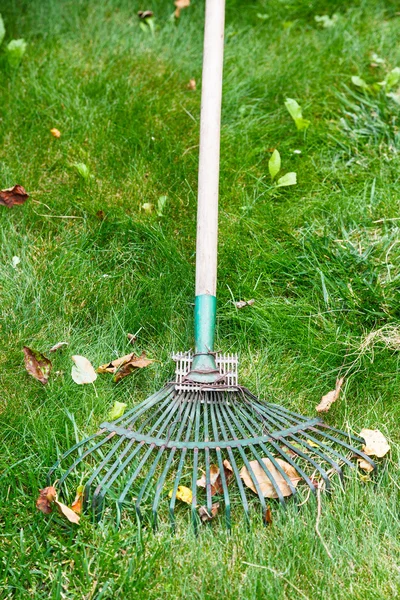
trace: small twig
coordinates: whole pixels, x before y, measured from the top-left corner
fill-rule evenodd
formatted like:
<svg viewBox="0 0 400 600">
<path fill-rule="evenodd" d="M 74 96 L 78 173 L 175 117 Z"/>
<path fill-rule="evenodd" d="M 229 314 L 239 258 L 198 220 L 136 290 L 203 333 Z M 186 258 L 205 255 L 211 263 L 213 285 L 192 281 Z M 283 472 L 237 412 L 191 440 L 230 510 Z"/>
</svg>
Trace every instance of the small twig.
<svg viewBox="0 0 400 600">
<path fill-rule="evenodd" d="M 315 530 L 327 554 L 332 561 L 333 557 L 329 549 L 323 539 L 319 530 L 319 523 L 321 515 L 322 510 L 321 497 L 321 488 L 318 484 L 317 489 L 317 516 L 315 526 Z"/>
<path fill-rule="evenodd" d="M 244 561 L 242 561 L 242 563 L 252 567 L 254 567 L 268 570 L 273 573 L 276 577 L 280 577 L 281 578 L 296 591 L 304 598 L 307 600 L 309 600 L 309 597 L 307 596 L 297 587 L 281 573 L 278 572 L 274 569 L 270 567 L 263 565 L 259 565 L 251 563 Z"/>
<path fill-rule="evenodd" d="M 190 147 L 185 150 L 182 154 L 182 156 L 183 156 L 190 151 L 194 149 L 199 147 L 199 144 L 197 144 L 195 145 Z"/>
<path fill-rule="evenodd" d="M 398 218 L 382 218 L 378 220 L 372 222 L 375 224 L 379 223 L 383 223 L 387 221 L 395 221 L 400 220 L 400 217 L 396 217 Z"/>
<path fill-rule="evenodd" d="M 34 199 L 32 199 L 32 202 L 38 204 L 45 206 L 47 209 L 51 211 L 52 209 L 46 204 L 41 202 Z"/>
</svg>

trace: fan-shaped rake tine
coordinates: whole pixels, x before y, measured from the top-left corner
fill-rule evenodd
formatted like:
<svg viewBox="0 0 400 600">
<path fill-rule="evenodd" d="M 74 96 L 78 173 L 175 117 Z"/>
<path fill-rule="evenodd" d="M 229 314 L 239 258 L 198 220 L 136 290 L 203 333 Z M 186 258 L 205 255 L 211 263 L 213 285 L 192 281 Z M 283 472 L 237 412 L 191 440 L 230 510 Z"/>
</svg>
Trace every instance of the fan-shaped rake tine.
<svg viewBox="0 0 400 600">
<path fill-rule="evenodd" d="M 283 459 L 293 467 L 307 484 L 312 492 L 316 495 L 316 490 L 315 486 L 307 474 L 302 467 L 295 462 L 279 445 L 274 438 L 270 437 L 269 444 L 281 455 Z M 247 413 L 247 417 L 253 424 L 256 428 L 259 424 L 254 420 L 253 416 Z M 263 443 L 261 446 L 264 451 L 268 452 Z M 272 454 L 270 457 L 272 462 L 274 461 Z M 276 467 L 278 468 L 279 463 L 276 463 Z M 278 469 L 281 469 L 280 465 Z"/>
<path fill-rule="evenodd" d="M 328 462 L 331 466 L 337 473 L 339 475 L 341 482 L 343 479 L 343 475 L 342 470 L 338 464 L 328 455 L 323 453 L 318 449 L 313 447 L 305 440 L 304 440 L 297 435 L 289 432 L 288 437 L 308 450 L 319 456 L 323 461 Z M 287 427 L 288 423 L 286 419 L 281 418 L 278 414 L 273 417 L 271 415 L 270 417 L 276 424 L 282 427 Z M 307 434 L 305 430 L 307 429 L 307 422 L 302 421 L 298 424 L 304 425 L 304 429 L 298 431 L 299 434 L 304 435 L 307 439 Z M 343 457 L 332 449 L 332 454 L 334 454 L 345 461 L 346 463 L 347 459 Z M 308 456 L 307 460 L 311 461 L 313 459 L 307 455 Z M 291 422 L 289 425 L 293 425 Z"/>
<path fill-rule="evenodd" d="M 259 482 L 249 461 L 242 447 L 239 447 L 238 449 L 255 487 L 262 507 L 263 520 L 265 520 L 266 508 L 265 498 L 259 484 Z M 270 471 L 260 457 L 253 444 L 249 444 L 248 447 L 252 453 L 261 468 L 271 482 L 277 495 L 281 504 L 285 504 L 283 495 L 275 479 Z M 235 431 L 226 413 L 224 413 L 223 417 L 233 439 L 238 439 Z M 247 435 L 242 428 L 238 430 L 247 438 Z M 220 406 L 221 411 L 222 413 L 222 406 Z M 223 408 L 227 409 L 227 405 Z"/>
<path fill-rule="evenodd" d="M 158 452 L 150 468 L 146 478 L 139 491 L 136 501 L 135 505 L 136 513 L 139 519 L 142 520 L 142 516 L 140 508 L 140 504 L 144 496 L 149 483 L 153 477 L 156 471 L 157 466 L 163 454 L 166 449 L 166 444 L 160 447 Z M 175 432 L 180 421 L 176 418 L 170 427 L 167 438 L 167 443 L 171 439 Z M 153 529 L 155 525 L 155 523 L 153 519 Z M 181 422 L 180 430 L 182 430 L 182 424 Z M 178 399 L 178 404 L 180 404 Z"/>
<path fill-rule="evenodd" d="M 365 460 L 372 466 L 375 471 L 376 468 L 376 463 L 367 455 L 363 452 L 341 440 L 324 432 L 317 430 L 318 434 L 344 447 L 351 452 L 361 458 Z M 321 422 L 321 426 L 331 429 L 330 427 L 322 423 Z M 346 435 L 345 432 L 342 432 L 343 435 Z M 351 464 L 355 469 L 355 465 Z M 365 443 L 362 439 L 361 441 Z"/>
<path fill-rule="evenodd" d="M 187 452 L 187 448 L 185 446 L 182 450 L 181 455 L 179 461 L 178 468 L 176 473 L 169 506 L 169 513 L 171 528 L 172 532 L 175 532 L 175 513 L 174 515 L 176 500 L 177 492 L 182 474 L 183 468 L 185 461 Z M 188 403 L 192 403 L 192 410 L 190 415 L 188 424 L 186 432 L 185 441 L 189 441 L 197 407 L 196 406 L 195 396 L 191 394 L 188 399 Z"/>
<path fill-rule="evenodd" d="M 156 529 L 157 527 L 157 513 L 158 505 L 160 500 L 163 487 L 169 470 L 173 461 L 177 448 L 173 447 L 165 464 L 164 469 L 156 484 L 156 489 L 152 507 L 153 521 L 153 528 Z M 181 436 L 187 423 L 191 410 L 194 410 L 194 404 L 187 403 L 183 417 L 181 421 L 178 433 L 175 441 L 180 441 Z"/>
<path fill-rule="evenodd" d="M 249 507 L 243 484 L 240 475 L 233 452 L 231 447 L 227 446 L 227 451 L 229 458 L 230 463 L 232 467 L 239 490 L 240 498 L 241 496 L 242 505 L 244 510 L 246 523 L 249 524 L 250 520 L 249 515 Z M 220 407 L 218 400 L 215 396 L 215 393 L 213 393 L 213 397 L 214 401 L 211 405 L 211 408 L 214 408 L 216 412 L 216 418 L 220 427 L 224 441 L 228 441 L 228 438 L 226 430 L 222 420 L 218 412 Z"/>
<path fill-rule="evenodd" d="M 94 481 L 98 476 L 103 469 L 110 461 L 123 443 L 126 438 L 122 436 L 120 436 L 117 442 L 111 449 L 104 459 L 100 463 L 94 471 L 88 480 L 85 485 L 84 492 L 84 499 L 83 503 L 84 507 L 86 509 L 89 498 L 91 486 Z"/>
<path fill-rule="evenodd" d="M 94 492 L 92 504 L 95 509 L 96 506 L 96 513 L 101 516 L 101 509 L 104 498 L 111 486 L 118 477 L 126 468 L 136 455 L 143 445 L 145 441 L 141 441 L 136 448 L 120 466 L 117 470 L 117 468 L 119 461 L 116 461 L 104 476 Z M 172 406 L 170 406 L 165 410 L 154 424 L 149 432 L 149 435 L 156 431 L 158 426 L 163 423 L 159 433 L 161 434 L 163 430 L 167 427 L 179 405 L 178 399 Z M 126 494 L 121 494 L 118 500 L 119 507 L 122 503 L 121 496 L 124 498 Z M 129 449 L 135 442 L 134 437 L 129 444 Z M 138 431 L 142 430 L 144 426 L 143 423 L 141 427 Z M 127 452 L 124 452 L 121 458 L 125 456 Z M 129 488 L 134 479 L 134 477 L 128 487 Z"/>
<path fill-rule="evenodd" d="M 47 481 L 50 485 L 51 479 L 53 474 L 60 465 L 62 461 L 66 458 L 71 454 L 100 435 L 104 435 L 105 430 L 101 430 L 84 439 L 77 443 L 66 451 L 56 462 L 49 470 L 47 474 Z"/>
<path fill-rule="evenodd" d="M 113 425 L 123 426 L 127 428 L 131 429 L 131 426 L 137 419 L 139 417 L 165 397 L 169 398 L 174 392 L 174 386 L 170 385 L 163 388 L 147 398 L 138 405 L 133 408 L 117 419 L 112 422 Z"/>
<path fill-rule="evenodd" d="M 207 446 L 205 449 L 205 464 L 206 486 L 205 490 L 206 492 L 206 505 L 207 511 L 210 515 L 212 510 L 212 491 L 210 471 L 210 451 Z M 208 403 L 204 402 L 203 406 L 204 412 L 203 411 L 204 419 L 204 438 L 206 441 L 209 440 L 209 434 L 208 411 Z"/>
<path fill-rule="evenodd" d="M 225 509 L 225 517 L 226 525 L 229 532 L 231 529 L 231 511 L 230 500 L 227 481 L 226 480 L 221 450 L 218 448 L 216 448 L 216 452 L 218 464 L 220 472 L 221 481 L 223 490 Z M 217 427 L 215 412 L 211 403 L 210 412 L 212 428 L 214 437 L 214 440 L 218 442 L 219 440 L 218 425 Z"/>
<path fill-rule="evenodd" d="M 249 445 L 249 447 L 252 451 L 256 459 L 267 476 L 270 480 L 277 494 L 278 499 L 283 507 L 286 508 L 284 497 L 272 474 L 268 469 L 253 444 Z M 297 491 L 290 479 L 283 469 L 261 441 L 259 445 L 273 465 L 273 466 L 279 471 L 294 496 L 297 492 Z M 239 409 L 236 417 L 227 405 L 227 409 L 233 421 L 234 421 L 242 436 L 247 437 L 248 433 L 244 430 L 237 417 L 241 419 L 243 424 L 248 428 L 251 437 L 257 437 L 257 433 L 252 428 L 249 422 L 244 419 Z"/>
<path fill-rule="evenodd" d="M 196 446 L 193 450 L 192 484 L 192 501 L 191 505 L 192 521 L 194 532 L 197 536 L 199 521 L 199 517 L 197 511 L 197 490 L 198 468 L 199 451 Z M 201 399 L 197 395 L 196 400 L 195 429 L 194 430 L 194 442 L 199 442 L 200 427 L 201 421 Z"/>
</svg>

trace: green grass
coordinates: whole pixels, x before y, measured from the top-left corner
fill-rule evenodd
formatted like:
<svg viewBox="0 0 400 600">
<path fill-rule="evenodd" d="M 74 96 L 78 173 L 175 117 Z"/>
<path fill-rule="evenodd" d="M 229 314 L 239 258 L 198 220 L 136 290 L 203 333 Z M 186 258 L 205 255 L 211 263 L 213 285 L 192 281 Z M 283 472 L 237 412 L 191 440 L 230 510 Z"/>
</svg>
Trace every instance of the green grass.
<svg viewBox="0 0 400 600">
<path fill-rule="evenodd" d="M 372 483 L 350 478 L 345 489 L 323 497 L 320 532 L 333 557 L 331 561 L 315 531 L 316 504 L 312 501 L 298 510 L 292 502 L 285 513 L 272 502 L 273 524 L 265 529 L 256 510 L 249 532 L 237 516 L 231 536 L 226 533 L 222 517 L 194 538 L 185 505 L 180 507 L 181 529 L 172 537 L 165 522 L 155 537 L 128 515 L 119 532 L 110 519 L 95 527 L 86 516 L 77 531 L 56 516 L 46 517 L 34 509 L 38 488 L 44 486 L 47 467 L 75 440 L 74 421 L 80 436 L 95 429 L 117 399 L 132 406 L 172 377 L 171 352 L 192 347 L 195 229 L 203 12 L 203 1 L 194 0 L 176 24 L 171 19 L 173 1 L 89 0 L 4 0 L 1 8 L 7 32 L 5 42 L 22 37 L 29 43 L 19 70 L 11 71 L 0 49 L 0 189 L 21 183 L 32 195 L 23 207 L 1 208 L 0 314 L 0 598 L 109 599 L 113 598 L 280 599 L 391 599 L 399 596 L 398 448 L 399 398 L 399 257 L 399 107 L 383 93 L 367 96 L 351 86 L 351 75 L 379 82 L 388 70 L 400 65 L 398 4 L 390 1 L 281 2 L 230 0 L 227 12 L 221 164 L 218 349 L 240 353 L 241 381 L 261 396 L 312 416 L 322 394 L 333 388 L 338 373 L 347 374 L 344 395 L 325 418 L 330 425 L 358 432 L 362 427 L 378 428 L 390 439 L 392 450 Z M 96 366 L 130 350 L 125 335 L 140 330 L 135 349 L 159 361 L 116 385 L 106 376 L 98 377 L 96 388 L 75 386 L 70 376 L 71 354 L 84 354 Z M 26 344 L 44 352 L 61 339 L 70 346 L 53 357 L 53 377 L 45 388 L 25 373 L 21 348 Z M 298 185 L 271 193 L 267 165 L 271 148 L 279 148 L 284 172 L 297 171 Z M 297 99 L 311 125 L 306 134 L 297 132 L 283 102 L 287 96 Z M 136 10 L 153 9 L 157 18 L 155 36 L 140 29 Z M 162 194 L 168 197 L 163 218 L 141 211 L 142 203 L 156 203 Z M 336 12 L 340 16 L 336 27 L 323 30 L 313 17 Z M 393 336 L 379 336 L 365 348 L 365 335 L 382 328 Z M 238 311 L 231 300 L 256 298 L 254 306 Z M 377 69 L 369 66 L 371 51 L 386 59 L 386 65 Z M 85 162 L 92 176 L 85 181 L 72 165 Z M 186 89 L 190 78 L 197 79 L 197 91 Z M 60 140 L 50 136 L 53 126 L 62 131 Z M 11 265 L 13 255 L 22 259 L 16 270 Z"/>
</svg>

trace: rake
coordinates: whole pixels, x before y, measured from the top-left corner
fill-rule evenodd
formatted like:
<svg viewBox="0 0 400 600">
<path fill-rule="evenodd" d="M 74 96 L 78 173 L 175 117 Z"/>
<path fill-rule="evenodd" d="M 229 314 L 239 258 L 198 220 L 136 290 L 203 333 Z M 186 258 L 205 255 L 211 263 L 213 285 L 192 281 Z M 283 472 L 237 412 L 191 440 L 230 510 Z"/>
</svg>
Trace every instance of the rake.
<svg viewBox="0 0 400 600">
<path fill-rule="evenodd" d="M 329 491 L 333 472 L 343 479 L 342 466 L 356 467 L 355 459 L 362 459 L 375 468 L 373 461 L 356 447 L 365 442 L 361 438 L 328 426 L 319 418 L 309 418 L 260 399 L 238 383 L 236 355 L 221 355 L 213 351 L 216 316 L 216 295 L 219 161 L 225 0 L 206 0 L 206 9 L 202 86 L 196 258 L 195 347 L 193 355 L 189 352 L 172 355 L 176 363 L 175 379 L 115 421 L 102 423 L 99 431 L 78 443 L 65 453 L 50 470 L 48 477 L 52 479 L 68 458 L 71 464 L 58 479 L 57 486 L 63 488 L 69 475 L 85 479 L 84 506 L 91 504 L 97 518 L 101 517 L 106 496 L 116 504 L 118 521 L 124 508 L 134 506 L 139 522 L 147 513 L 156 528 L 159 509 L 168 505 L 171 524 L 175 527 L 175 511 L 182 484 L 191 490 L 191 509 L 193 524 L 196 530 L 199 523 L 198 504 L 203 503 L 210 516 L 216 499 L 223 505 L 228 529 L 231 525 L 231 507 L 241 506 L 248 520 L 254 504 L 261 508 L 262 518 L 267 521 L 268 506 L 263 482 L 267 481 L 273 492 L 266 496 L 275 497 L 285 507 L 288 495 L 295 496 L 298 490 L 285 465 L 315 494 L 320 483 Z M 204 491 L 197 485 L 201 474 L 204 482 Z M 215 490 L 215 473 L 219 471 L 220 480 Z M 247 472 L 247 486 L 243 478 L 243 467 Z"/>
</svg>

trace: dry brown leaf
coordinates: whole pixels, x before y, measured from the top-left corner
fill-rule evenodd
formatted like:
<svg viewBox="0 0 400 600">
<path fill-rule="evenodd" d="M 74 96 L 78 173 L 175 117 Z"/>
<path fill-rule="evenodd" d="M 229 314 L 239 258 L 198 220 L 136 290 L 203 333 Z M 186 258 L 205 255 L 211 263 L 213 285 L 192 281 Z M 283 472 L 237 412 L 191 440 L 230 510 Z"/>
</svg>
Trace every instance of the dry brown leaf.
<svg viewBox="0 0 400 600">
<path fill-rule="evenodd" d="M 37 500 L 36 505 L 37 509 L 46 514 L 50 514 L 52 511 L 52 505 L 57 497 L 57 492 L 53 486 L 50 486 L 39 490 L 39 496 Z"/>
<path fill-rule="evenodd" d="M 365 444 L 362 449 L 364 453 L 370 456 L 375 456 L 380 458 L 386 455 L 390 451 L 390 447 L 384 435 L 378 430 L 362 429 L 359 435 L 365 440 Z"/>
<path fill-rule="evenodd" d="M 150 359 L 146 358 L 146 354 L 142 353 L 140 357 L 135 356 L 130 361 L 125 363 L 117 372 L 114 377 L 114 381 L 117 382 L 129 375 L 135 370 L 139 368 L 144 368 L 148 366 L 154 362 L 154 359 Z"/>
<path fill-rule="evenodd" d="M 272 516 L 272 512 L 270 506 L 268 506 L 266 510 L 264 518 L 265 518 L 265 522 L 269 524 L 272 524 L 273 520 Z"/>
<path fill-rule="evenodd" d="M 316 411 L 320 413 L 321 412 L 328 412 L 332 404 L 338 400 L 342 386 L 344 382 L 344 378 L 343 377 L 336 380 L 336 384 L 335 389 L 330 391 L 325 395 L 321 399 L 320 403 L 316 407 Z"/>
<path fill-rule="evenodd" d="M 128 333 L 127 335 L 128 341 L 132 344 L 134 344 L 136 342 L 137 338 L 137 336 L 133 334 Z"/>
<path fill-rule="evenodd" d="M 199 516 L 202 522 L 205 523 L 211 521 L 217 514 L 220 506 L 219 502 L 212 504 L 211 515 L 207 510 L 206 506 L 201 506 L 198 511 L 199 512 Z"/>
<path fill-rule="evenodd" d="M 52 353 L 55 352 L 63 347 L 68 345 L 68 342 L 59 342 L 52 346 L 52 348 L 48 351 Z"/>
<path fill-rule="evenodd" d="M 50 131 L 51 134 L 56 138 L 60 138 L 61 136 L 61 134 L 59 130 L 55 128 L 52 128 Z"/>
<path fill-rule="evenodd" d="M 174 14 L 176 18 L 179 18 L 180 17 L 180 13 L 183 8 L 186 8 L 190 6 L 190 0 L 175 0 L 174 4 L 176 8 L 175 12 Z"/>
<path fill-rule="evenodd" d="M 28 347 L 24 346 L 23 348 L 25 364 L 25 368 L 29 374 L 44 385 L 47 384 L 52 367 L 52 362 L 39 352 Z"/>
<path fill-rule="evenodd" d="M 196 89 L 196 81 L 193 77 L 192 79 L 190 79 L 188 84 L 187 87 L 190 90 L 195 91 Z"/>
<path fill-rule="evenodd" d="M 153 12 L 149 10 L 144 10 L 146 11 L 138 11 L 137 16 L 138 14 L 139 19 L 144 20 L 145 20 L 154 16 Z"/>
<path fill-rule="evenodd" d="M 255 303 L 255 299 L 251 299 L 247 301 L 242 300 L 242 301 L 235 302 L 235 306 L 239 309 L 241 309 L 245 307 L 246 306 L 250 306 L 254 304 Z"/>
<path fill-rule="evenodd" d="M 264 497 L 273 498 L 279 497 L 274 486 L 257 460 L 249 462 L 259 486 Z M 282 475 L 268 458 L 263 458 L 263 463 L 270 472 L 283 496 L 289 496 L 293 493 Z M 295 468 L 282 459 L 277 458 L 276 460 L 289 478 L 295 488 L 302 478 L 298 474 Z M 246 486 L 250 488 L 254 493 L 258 493 L 246 465 L 241 468 L 240 475 Z"/>
<path fill-rule="evenodd" d="M 76 524 L 79 524 L 80 518 L 80 516 L 70 508 L 56 499 L 54 502 L 56 505 L 60 513 L 67 518 L 69 522 Z"/>
<path fill-rule="evenodd" d="M 364 459 L 360 458 L 358 460 L 357 458 L 357 463 L 360 469 L 361 469 L 369 473 L 370 471 L 371 473 L 374 469 L 372 465 Z"/>
<path fill-rule="evenodd" d="M 20 205 L 24 204 L 29 197 L 29 195 L 22 186 L 16 185 L 11 188 L 0 190 L 0 205 L 4 205 L 10 207 L 16 205 Z"/>
<path fill-rule="evenodd" d="M 77 514 L 81 514 L 83 506 L 84 487 L 85 486 L 81 485 L 77 488 L 75 500 L 74 501 L 71 505 L 71 509 Z"/>
<path fill-rule="evenodd" d="M 130 354 L 123 356 L 112 361 L 106 364 L 101 365 L 97 369 L 97 373 L 108 373 L 115 374 L 119 368 L 131 360 L 137 358 L 134 353 L 130 353 Z"/>
<path fill-rule="evenodd" d="M 210 467 L 210 474 L 211 494 L 212 496 L 223 493 L 223 488 L 221 476 L 219 466 L 212 464 Z M 233 471 L 231 466 L 228 460 L 224 460 L 223 462 L 225 479 L 228 486 L 233 475 Z M 206 488 L 206 475 L 207 474 L 203 473 L 202 477 L 196 482 L 198 487 Z"/>
</svg>

